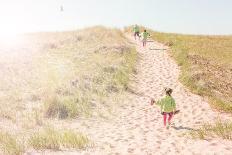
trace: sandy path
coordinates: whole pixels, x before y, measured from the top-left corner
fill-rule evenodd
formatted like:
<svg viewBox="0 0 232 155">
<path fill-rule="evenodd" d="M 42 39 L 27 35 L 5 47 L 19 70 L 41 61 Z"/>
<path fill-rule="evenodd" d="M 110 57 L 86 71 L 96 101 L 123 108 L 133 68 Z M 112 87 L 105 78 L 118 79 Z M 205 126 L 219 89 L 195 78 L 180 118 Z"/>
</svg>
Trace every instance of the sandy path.
<svg viewBox="0 0 232 155">
<path fill-rule="evenodd" d="M 72 125 L 66 124 L 68 128 L 78 129 L 88 134 L 95 143 L 96 147 L 79 153 L 82 154 L 120 154 L 124 155 L 131 154 L 139 155 L 158 154 L 213 154 L 232 154 L 232 142 L 225 140 L 221 140 L 217 139 L 213 140 L 194 140 L 185 136 L 184 133 L 195 128 L 203 122 L 212 121 L 220 115 L 209 107 L 208 103 L 199 96 L 191 93 L 186 89 L 183 86 L 178 80 L 180 70 L 176 64 L 168 55 L 168 51 L 158 50 L 149 50 L 150 48 L 155 49 L 162 49 L 164 47 L 156 42 L 149 42 L 146 49 L 141 47 L 139 42 L 135 42 L 140 58 L 137 67 L 138 74 L 134 78 L 134 83 L 132 89 L 141 95 L 130 94 L 128 98 L 129 103 L 120 108 L 117 118 L 109 121 L 101 121 L 93 120 L 85 125 L 85 127 L 78 125 L 80 122 L 72 122 Z M 149 98 L 145 96 L 153 96 L 156 98 L 160 98 L 164 87 L 170 87 L 174 89 L 173 97 L 176 99 L 177 105 L 181 112 L 181 113 L 175 116 L 174 119 L 175 127 L 171 128 L 168 130 L 163 127 L 162 116 L 159 111 L 159 107 L 153 107 L 149 106 Z M 78 152 L 60 152 L 60 154 L 75 154 Z M 231 119 L 231 117 L 223 115 L 223 119 Z M 54 153 L 59 155 L 59 152 Z"/>
</svg>

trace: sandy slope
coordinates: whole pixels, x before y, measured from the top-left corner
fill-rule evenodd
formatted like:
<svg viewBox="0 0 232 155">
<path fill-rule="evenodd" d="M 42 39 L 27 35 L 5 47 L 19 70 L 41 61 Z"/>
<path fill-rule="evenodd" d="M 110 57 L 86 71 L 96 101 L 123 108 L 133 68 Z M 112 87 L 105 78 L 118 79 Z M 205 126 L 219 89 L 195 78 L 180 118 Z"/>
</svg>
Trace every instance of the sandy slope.
<svg viewBox="0 0 232 155">
<path fill-rule="evenodd" d="M 222 117 L 222 119 L 231 119 L 231 117 L 224 114 L 223 115 L 211 109 L 206 101 L 202 97 L 193 94 L 183 87 L 183 86 L 178 80 L 180 70 L 176 64 L 167 54 L 171 51 L 160 50 L 156 50 L 166 48 L 156 42 L 149 42 L 147 48 L 142 48 L 139 41 L 135 42 L 135 43 L 140 56 L 137 68 L 138 73 L 135 75 L 132 90 L 137 93 L 132 93 L 128 95 L 128 104 L 122 106 L 118 112 L 118 117 L 112 120 L 106 121 L 102 121 L 94 120 L 83 123 L 77 122 L 64 123 L 63 126 L 80 130 L 88 134 L 95 143 L 95 147 L 89 149 L 82 152 L 78 152 L 78 154 L 120 154 L 124 155 L 131 154 L 141 155 L 154 154 L 210 154 L 232 154 L 232 141 L 215 139 L 213 140 L 194 140 L 184 135 L 188 131 L 195 128 L 203 122 L 212 121 L 218 117 Z M 153 107 L 149 106 L 149 95 L 159 99 L 162 95 L 164 87 L 170 87 L 174 89 L 173 97 L 176 99 L 177 105 L 181 112 L 181 113 L 175 116 L 174 119 L 175 126 L 168 130 L 163 127 L 162 117 L 158 107 Z M 59 154 L 77 154 L 77 152 L 46 152 L 44 153 Z M 134 41 L 130 38 L 133 43 Z"/>
</svg>

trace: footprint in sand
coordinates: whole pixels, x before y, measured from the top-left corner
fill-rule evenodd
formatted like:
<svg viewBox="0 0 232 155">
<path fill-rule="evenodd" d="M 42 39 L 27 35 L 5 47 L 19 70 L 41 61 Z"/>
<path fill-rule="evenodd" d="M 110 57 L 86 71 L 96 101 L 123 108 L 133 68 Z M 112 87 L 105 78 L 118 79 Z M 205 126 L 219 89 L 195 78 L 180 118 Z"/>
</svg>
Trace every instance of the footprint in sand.
<svg viewBox="0 0 232 155">
<path fill-rule="evenodd" d="M 130 136 L 131 137 L 127 138 L 131 140 L 134 139 L 134 136 Z"/>
<path fill-rule="evenodd" d="M 133 148 L 128 148 L 127 151 L 129 153 L 133 153 L 135 149 Z"/>
</svg>

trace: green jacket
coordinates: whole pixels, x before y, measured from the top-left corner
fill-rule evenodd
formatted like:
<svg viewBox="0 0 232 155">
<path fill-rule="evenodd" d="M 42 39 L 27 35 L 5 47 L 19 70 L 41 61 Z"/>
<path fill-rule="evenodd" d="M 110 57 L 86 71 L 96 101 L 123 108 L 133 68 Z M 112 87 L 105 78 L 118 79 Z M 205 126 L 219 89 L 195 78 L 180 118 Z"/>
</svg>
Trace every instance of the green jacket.
<svg viewBox="0 0 232 155">
<path fill-rule="evenodd" d="M 166 96 L 160 100 L 159 101 L 158 100 L 156 104 L 160 106 L 161 106 L 161 112 L 174 112 L 176 109 L 176 104 L 174 99 L 173 98 L 173 97 L 166 95 L 168 96 Z"/>
<path fill-rule="evenodd" d="M 144 32 L 142 33 L 143 39 L 147 39 L 149 35 L 150 36 L 151 35 L 147 32 Z"/>
<path fill-rule="evenodd" d="M 134 32 L 139 32 L 139 27 L 138 26 L 134 26 L 133 29 Z"/>
</svg>

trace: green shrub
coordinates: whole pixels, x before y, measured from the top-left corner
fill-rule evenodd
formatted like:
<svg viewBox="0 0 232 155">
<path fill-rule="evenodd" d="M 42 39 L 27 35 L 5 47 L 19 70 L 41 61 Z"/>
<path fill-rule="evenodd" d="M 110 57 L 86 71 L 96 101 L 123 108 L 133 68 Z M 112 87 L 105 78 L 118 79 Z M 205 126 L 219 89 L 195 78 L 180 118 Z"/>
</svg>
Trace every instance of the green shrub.
<svg viewBox="0 0 232 155">
<path fill-rule="evenodd" d="M 59 118 L 63 119 L 68 117 L 68 109 L 66 105 L 62 103 L 58 97 L 56 96 L 55 96 L 48 98 L 45 102 L 45 116 L 49 118 Z"/>
</svg>

